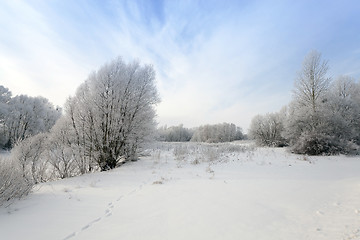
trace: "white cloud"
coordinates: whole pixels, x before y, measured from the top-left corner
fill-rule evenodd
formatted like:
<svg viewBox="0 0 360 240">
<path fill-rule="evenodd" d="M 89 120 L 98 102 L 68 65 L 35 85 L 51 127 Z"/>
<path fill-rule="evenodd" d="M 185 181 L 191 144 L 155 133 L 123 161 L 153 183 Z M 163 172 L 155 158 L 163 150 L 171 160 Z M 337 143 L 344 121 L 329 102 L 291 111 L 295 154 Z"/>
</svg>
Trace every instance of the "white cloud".
<svg viewBox="0 0 360 240">
<path fill-rule="evenodd" d="M 49 16 L 44 13 L 44 9 L 54 11 L 45 6 L 37 10 L 24 2 L 17 2 L 16 6 L 9 5 L 10 12 L 19 16 L 14 24 L 8 40 L 12 42 L 9 51 L 6 45 L 0 45 L 3 53 L 2 62 L 13 67 L 1 68 L 5 81 L 0 83 L 12 89 L 17 94 L 43 95 L 57 104 L 63 104 L 67 96 L 74 93 L 75 89 L 86 77 L 89 72 L 97 68 L 105 61 L 120 54 L 127 60 L 137 58 L 146 63 L 153 63 L 158 73 L 158 83 L 163 102 L 158 107 L 160 124 L 175 124 L 182 123 L 193 126 L 218 120 L 226 121 L 225 116 L 237 116 L 228 119 L 236 123 L 247 124 L 250 112 L 245 112 L 244 102 L 248 102 L 243 90 L 248 84 L 252 84 L 258 74 L 270 67 L 267 62 L 259 65 L 259 53 L 263 50 L 262 41 L 257 40 L 263 37 L 263 27 L 248 26 L 224 15 L 218 14 L 216 20 L 224 19 L 209 26 L 206 21 L 211 20 L 207 13 L 194 11 L 187 3 L 179 7 L 184 11 L 191 12 L 194 25 L 184 18 L 183 12 L 176 12 L 178 6 L 168 5 L 164 25 L 158 24 L 152 32 L 148 30 L 149 25 L 141 25 L 141 14 L 136 5 L 132 4 L 126 9 L 121 5 L 114 6 L 118 14 L 112 19 L 107 19 L 99 13 L 90 5 L 85 5 L 86 15 L 93 16 L 96 28 L 89 27 L 83 39 L 68 40 L 67 36 L 59 35 L 56 28 L 68 28 L 68 32 L 75 34 L 76 29 L 64 20 L 63 25 L 49 21 Z M 80 45 L 93 46 L 85 52 L 80 50 Z M 228 108 L 243 114 L 229 114 Z M 16 76 L 16 81 L 8 82 Z M 270 66 L 277 60 L 272 59 Z M 61 18 L 54 13 L 57 20 Z M 3 22 L 8 20 L 5 16 Z"/>
<path fill-rule="evenodd" d="M 39 2 L 11 1 L 1 3 L 0 14 L 0 84 L 9 88 L 16 94 L 42 95 L 56 104 L 62 105 L 69 94 L 73 94 L 79 84 L 85 80 L 88 74 L 116 56 L 121 55 L 127 61 L 137 58 L 143 63 L 152 63 L 157 71 L 157 80 L 162 102 L 158 107 L 159 124 L 173 125 L 183 123 L 188 126 L 220 122 L 232 122 L 246 129 L 255 114 L 278 110 L 289 101 L 294 77 L 303 57 L 316 39 L 309 40 L 306 36 L 321 35 L 322 31 L 308 31 L 307 24 L 311 20 L 293 19 L 292 16 L 303 16 L 296 11 L 306 8 L 301 3 L 294 6 L 260 2 L 239 7 L 217 5 L 212 8 L 201 9 L 200 3 L 166 1 L 161 16 L 154 16 L 150 9 L 133 1 L 127 2 L 114 2 L 101 8 L 94 2 L 83 1 L 72 2 L 73 6 L 68 6 L 66 2 Z M 349 61 L 344 68 L 346 72 L 357 72 L 358 53 L 347 55 Z M 333 70 L 334 74 L 341 71 L 340 67 Z M 344 61 L 340 54 L 336 61 Z"/>
</svg>

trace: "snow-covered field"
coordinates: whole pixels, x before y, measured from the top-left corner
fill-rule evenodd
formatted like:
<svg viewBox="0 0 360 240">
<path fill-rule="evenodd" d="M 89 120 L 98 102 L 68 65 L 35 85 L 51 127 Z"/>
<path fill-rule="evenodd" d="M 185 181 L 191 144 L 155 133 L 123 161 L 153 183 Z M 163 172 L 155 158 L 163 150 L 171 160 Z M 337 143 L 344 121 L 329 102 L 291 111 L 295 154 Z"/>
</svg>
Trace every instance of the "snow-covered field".
<svg viewBox="0 0 360 240">
<path fill-rule="evenodd" d="M 38 185 L 29 196 L 12 204 L 8 208 L 0 207 L 0 239 L 138 239 L 252 239 L 256 240 L 265 239 L 283 240 L 304 239 L 360 239 L 360 158 L 343 156 L 323 157 L 307 157 L 287 153 L 285 149 L 257 148 L 240 142 L 233 144 L 222 144 L 214 145 L 190 143 L 186 144 L 157 144 L 139 161 L 126 164 L 119 168 L 109 172 L 96 173 Z"/>
</svg>

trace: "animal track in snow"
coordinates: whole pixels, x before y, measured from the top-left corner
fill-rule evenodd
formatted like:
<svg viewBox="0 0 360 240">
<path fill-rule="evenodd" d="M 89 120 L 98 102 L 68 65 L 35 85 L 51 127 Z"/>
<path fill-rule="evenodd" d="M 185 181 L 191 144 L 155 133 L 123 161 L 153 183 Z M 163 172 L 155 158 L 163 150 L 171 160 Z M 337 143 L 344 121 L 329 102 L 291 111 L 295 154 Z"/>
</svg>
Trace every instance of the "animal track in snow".
<svg viewBox="0 0 360 240">
<path fill-rule="evenodd" d="M 85 226 L 80 230 L 83 231 L 90 227 L 90 224 L 89 224 Z"/>
<path fill-rule="evenodd" d="M 71 233 L 71 234 L 64 238 L 63 240 L 68 240 L 73 238 L 80 233 L 88 229 L 94 225 L 92 224 L 94 224 L 101 221 L 102 220 L 111 216 L 112 216 L 112 208 L 113 210 L 115 206 L 114 206 L 113 202 L 109 202 L 107 205 L 107 207 L 104 212 L 104 215 L 93 220 L 87 224 L 83 226 L 80 230 L 81 231 Z M 127 196 L 132 194 L 142 189 L 144 185 L 146 185 L 149 181 L 145 182 L 144 182 L 134 189 L 127 194 L 126 194 Z M 123 194 L 116 199 L 116 202 L 119 202 L 124 196 Z"/>
<path fill-rule="evenodd" d="M 76 234 L 78 233 L 74 232 L 73 233 L 63 239 L 63 240 L 67 240 L 72 238 L 76 236 Z"/>
<path fill-rule="evenodd" d="M 324 215 L 324 212 L 323 212 L 319 210 L 315 212 L 319 215 Z"/>
</svg>

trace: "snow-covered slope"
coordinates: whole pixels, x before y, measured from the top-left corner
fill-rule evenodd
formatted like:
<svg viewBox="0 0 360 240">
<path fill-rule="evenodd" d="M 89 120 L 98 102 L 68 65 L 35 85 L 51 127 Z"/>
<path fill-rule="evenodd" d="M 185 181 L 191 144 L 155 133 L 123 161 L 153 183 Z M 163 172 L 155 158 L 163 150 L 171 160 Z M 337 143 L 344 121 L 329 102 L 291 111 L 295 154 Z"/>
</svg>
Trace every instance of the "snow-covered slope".
<svg viewBox="0 0 360 240">
<path fill-rule="evenodd" d="M 360 239 L 360 158 L 340 156 L 328 157 L 306 157 L 287 153 L 284 149 L 254 148 L 219 150 L 219 147 L 191 144 L 183 145 L 170 144 L 157 147 L 150 151 L 151 155 L 137 162 L 129 163 L 113 171 L 93 174 L 38 185 L 30 196 L 24 199 L 16 202 L 7 208 L 0 208 L 0 239 L 176 239 L 278 239 Z"/>
</svg>

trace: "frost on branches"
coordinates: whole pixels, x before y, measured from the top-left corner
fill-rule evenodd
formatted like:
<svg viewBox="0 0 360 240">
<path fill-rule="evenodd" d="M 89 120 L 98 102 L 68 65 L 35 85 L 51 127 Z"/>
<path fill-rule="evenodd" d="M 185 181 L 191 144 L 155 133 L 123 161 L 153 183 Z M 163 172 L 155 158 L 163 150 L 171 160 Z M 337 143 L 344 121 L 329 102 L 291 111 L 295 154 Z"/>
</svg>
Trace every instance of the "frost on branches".
<svg viewBox="0 0 360 240">
<path fill-rule="evenodd" d="M 111 62 L 104 65 L 98 70 L 92 73 L 88 78 L 78 89 L 74 97 L 68 99 L 65 109 L 65 120 L 62 122 L 66 125 L 67 129 L 58 128 L 62 131 L 68 131 L 70 135 L 69 142 L 76 150 L 75 154 L 85 163 L 90 163 L 89 168 L 96 167 L 101 169 L 102 171 L 114 168 L 123 161 L 136 160 L 139 152 L 151 136 L 156 127 L 154 106 L 159 102 L 159 98 L 155 84 L 155 72 L 152 66 L 148 65 L 141 66 L 138 62 L 126 63 L 119 57 Z M 96 163 L 93 167 L 91 163 Z"/>
<path fill-rule="evenodd" d="M 265 115 L 258 115 L 253 118 L 251 123 L 250 128 L 249 134 L 251 138 L 255 140 L 258 145 L 263 146 L 275 147 L 279 147 L 287 145 L 285 140 L 281 135 L 284 129 L 283 120 L 280 113 L 269 113 Z"/>
<path fill-rule="evenodd" d="M 292 102 L 280 112 L 275 115 L 258 116 L 253 119 L 250 131 L 250 135 L 261 145 L 276 146 L 279 139 L 284 140 L 290 147 L 293 152 L 301 154 L 318 155 L 339 154 L 337 153 L 350 154 L 359 153 L 360 137 L 360 84 L 352 78 L 348 76 L 340 76 L 333 81 L 327 77 L 328 66 L 327 61 L 321 59 L 321 54 L 316 51 L 311 51 L 305 58 L 303 62 L 302 67 L 295 81 L 294 96 Z"/>
<path fill-rule="evenodd" d="M 37 134 L 46 132 L 50 130 L 60 116 L 61 114 L 61 109 L 57 107 L 55 108 L 46 98 L 40 97 L 32 97 L 24 95 L 19 95 L 14 97 L 13 98 L 11 92 L 6 88 L 0 85 L 0 148 L 10 149 L 14 147 L 17 143 Z"/>
</svg>

